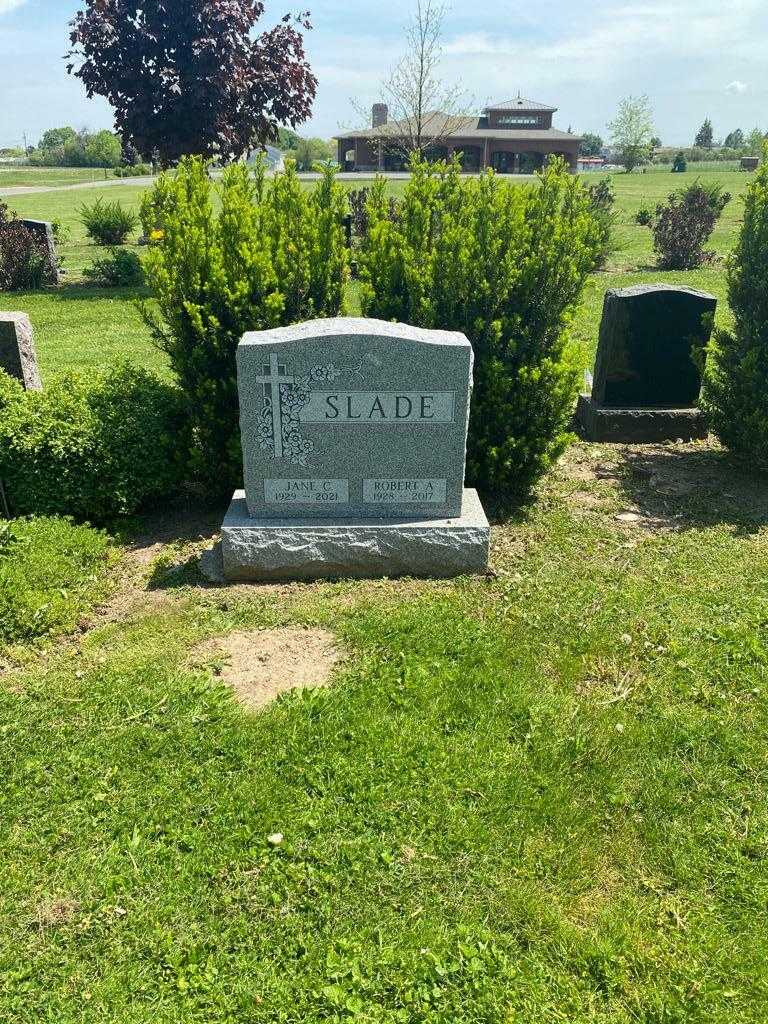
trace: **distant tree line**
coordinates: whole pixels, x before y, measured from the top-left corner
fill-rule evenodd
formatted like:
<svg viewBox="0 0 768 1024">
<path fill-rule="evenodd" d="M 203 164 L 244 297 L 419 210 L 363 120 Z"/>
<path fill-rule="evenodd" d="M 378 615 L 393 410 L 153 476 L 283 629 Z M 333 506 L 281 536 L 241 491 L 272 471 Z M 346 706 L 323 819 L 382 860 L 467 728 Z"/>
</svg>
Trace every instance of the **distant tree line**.
<svg viewBox="0 0 768 1024">
<path fill-rule="evenodd" d="M 37 147 L 28 152 L 29 162 L 35 165 L 44 166 L 95 167 L 114 168 L 123 163 L 123 151 L 120 140 L 115 134 L 107 130 L 92 132 L 86 129 L 78 131 L 71 127 L 65 127 L 50 129 L 44 133 Z"/>
<path fill-rule="evenodd" d="M 764 131 L 757 127 L 747 134 L 740 127 L 729 132 L 722 141 L 715 140 L 712 122 L 708 117 L 695 134 L 693 149 L 712 151 L 717 150 L 725 150 L 734 151 L 735 156 L 748 155 L 761 155 L 764 141 L 768 136 Z"/>
</svg>

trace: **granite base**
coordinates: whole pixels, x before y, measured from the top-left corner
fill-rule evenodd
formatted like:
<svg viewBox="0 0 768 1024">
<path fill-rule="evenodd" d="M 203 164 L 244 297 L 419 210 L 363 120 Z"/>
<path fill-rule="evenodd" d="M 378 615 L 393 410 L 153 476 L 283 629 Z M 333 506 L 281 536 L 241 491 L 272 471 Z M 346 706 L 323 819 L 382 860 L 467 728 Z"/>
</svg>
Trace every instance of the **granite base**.
<svg viewBox="0 0 768 1024">
<path fill-rule="evenodd" d="M 489 525 L 476 491 L 464 489 L 461 517 L 446 519 L 342 519 L 332 520 L 251 518 L 248 514 L 243 490 L 236 491 L 222 526 L 221 555 L 223 576 L 226 581 L 278 580 L 307 580 L 325 578 L 369 578 L 402 576 L 445 577 L 482 572 L 487 568 L 490 533 Z"/>
<path fill-rule="evenodd" d="M 575 418 L 582 435 L 589 441 L 636 443 L 706 438 L 708 432 L 705 419 L 701 410 L 697 408 L 612 408 L 598 407 L 589 395 L 581 394 L 578 400 Z"/>
</svg>

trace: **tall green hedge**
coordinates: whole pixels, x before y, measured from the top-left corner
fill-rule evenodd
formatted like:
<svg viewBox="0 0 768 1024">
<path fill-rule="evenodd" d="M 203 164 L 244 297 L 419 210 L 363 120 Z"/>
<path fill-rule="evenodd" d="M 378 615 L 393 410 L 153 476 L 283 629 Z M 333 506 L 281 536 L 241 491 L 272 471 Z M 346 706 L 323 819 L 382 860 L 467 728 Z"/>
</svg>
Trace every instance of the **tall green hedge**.
<svg viewBox="0 0 768 1024">
<path fill-rule="evenodd" d="M 368 202 L 370 229 L 360 251 L 361 300 L 364 314 L 428 327 L 462 330 L 472 342 L 475 355 L 474 386 L 467 455 L 467 481 L 510 502 L 523 498 L 568 442 L 567 426 L 576 392 L 577 372 L 568 352 L 567 329 L 587 276 L 598 260 L 604 238 L 590 208 L 590 192 L 557 160 L 542 172 L 538 185 L 510 185 L 491 172 L 471 179 L 461 177 L 457 163 L 436 165 L 415 162 L 395 221 L 391 217 L 383 178 L 374 183 Z"/>
<path fill-rule="evenodd" d="M 724 444 L 730 448 L 768 465 L 768 163 L 763 162 L 748 188 L 745 199 L 743 223 L 738 243 L 729 268 L 728 287 L 729 302 L 734 316 L 733 329 L 716 331 L 713 343 L 713 356 L 704 396 L 704 404 L 712 427 Z"/>
<path fill-rule="evenodd" d="M 229 494 L 242 479 L 235 359 L 236 346 L 245 331 L 273 327 L 340 313 L 348 264 L 342 223 L 346 195 L 328 170 L 312 190 L 304 190 L 292 166 L 268 182 L 260 165 L 254 174 L 241 164 L 226 168 L 220 187 L 212 183 L 203 160 L 192 157 L 183 159 L 174 175 L 163 175 L 143 199 L 142 222 L 151 244 L 146 259 L 147 278 L 157 300 L 159 316 L 148 307 L 144 312 L 159 346 L 165 351 L 184 394 L 194 434 L 193 469 L 213 494 Z M 213 202 L 218 192 L 220 208 Z"/>
</svg>

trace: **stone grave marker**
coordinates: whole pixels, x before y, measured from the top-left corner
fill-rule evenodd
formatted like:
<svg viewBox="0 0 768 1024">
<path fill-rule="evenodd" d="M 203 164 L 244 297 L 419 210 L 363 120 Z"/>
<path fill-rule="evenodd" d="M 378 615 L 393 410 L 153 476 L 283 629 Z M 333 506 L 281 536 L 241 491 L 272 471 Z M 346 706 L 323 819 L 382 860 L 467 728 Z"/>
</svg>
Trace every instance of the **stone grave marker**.
<svg viewBox="0 0 768 1024">
<path fill-rule="evenodd" d="M 369 319 L 335 318 L 243 335 L 237 357 L 245 490 L 236 493 L 222 529 L 224 576 L 231 579 L 310 578 L 326 576 L 453 575 L 486 567 L 490 531 L 476 492 L 463 488 L 473 355 L 467 337 L 456 332 L 432 331 Z"/>
<path fill-rule="evenodd" d="M 0 312 L 0 368 L 10 375 L 19 379 L 27 390 L 43 390 L 38 368 L 31 324 L 27 315 L 20 312 Z"/>
<path fill-rule="evenodd" d="M 706 346 L 709 340 L 717 300 L 714 296 L 688 287 L 651 284 L 606 291 L 591 395 L 580 395 L 576 417 L 590 440 L 649 441 L 706 436 L 706 424 L 696 404 L 700 394 Z"/>
<path fill-rule="evenodd" d="M 59 267 L 52 224 L 45 221 L 30 219 L 22 219 L 21 223 L 41 242 L 46 254 L 46 282 L 50 284 L 58 284 L 60 279 Z"/>
</svg>

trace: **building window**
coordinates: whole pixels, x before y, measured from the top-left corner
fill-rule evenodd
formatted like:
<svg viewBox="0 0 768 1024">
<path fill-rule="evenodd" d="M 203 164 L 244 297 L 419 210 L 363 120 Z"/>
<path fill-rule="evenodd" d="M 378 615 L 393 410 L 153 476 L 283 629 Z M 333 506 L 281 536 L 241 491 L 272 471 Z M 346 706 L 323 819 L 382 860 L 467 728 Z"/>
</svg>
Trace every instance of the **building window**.
<svg viewBox="0 0 768 1024">
<path fill-rule="evenodd" d="M 538 117 L 514 115 L 501 115 L 498 119 L 498 125 L 501 127 L 516 127 L 535 128 L 539 126 L 540 122 Z"/>
</svg>

